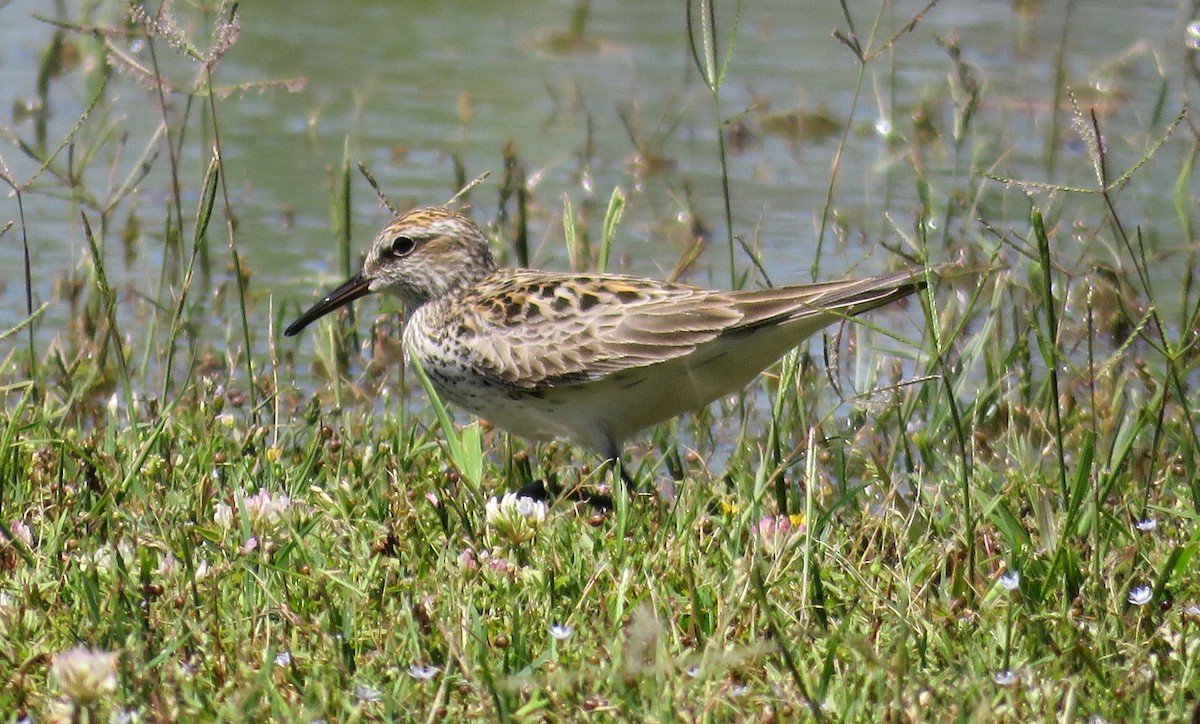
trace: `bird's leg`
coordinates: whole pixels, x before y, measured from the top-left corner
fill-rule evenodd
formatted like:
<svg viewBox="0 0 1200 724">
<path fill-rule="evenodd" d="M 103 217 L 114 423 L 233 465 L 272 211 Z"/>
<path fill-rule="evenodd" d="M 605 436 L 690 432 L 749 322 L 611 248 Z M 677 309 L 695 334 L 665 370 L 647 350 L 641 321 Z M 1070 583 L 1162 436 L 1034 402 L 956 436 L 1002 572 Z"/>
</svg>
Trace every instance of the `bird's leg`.
<svg viewBox="0 0 1200 724">
<path fill-rule="evenodd" d="M 629 494 L 637 491 L 637 485 L 628 472 L 626 467 L 623 462 L 622 458 L 618 455 L 605 461 L 605 464 L 611 466 L 614 471 L 615 482 L 619 482 Z"/>
</svg>

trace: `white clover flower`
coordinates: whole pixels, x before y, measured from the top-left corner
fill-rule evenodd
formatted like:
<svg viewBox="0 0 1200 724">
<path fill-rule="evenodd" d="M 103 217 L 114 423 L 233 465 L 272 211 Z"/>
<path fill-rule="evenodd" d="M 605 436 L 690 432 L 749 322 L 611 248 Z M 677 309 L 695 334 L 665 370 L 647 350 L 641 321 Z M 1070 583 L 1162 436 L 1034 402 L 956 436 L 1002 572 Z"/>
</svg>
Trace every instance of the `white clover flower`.
<svg viewBox="0 0 1200 724">
<path fill-rule="evenodd" d="M 229 529 L 233 523 L 232 507 L 223 503 L 217 503 L 214 507 L 214 513 L 213 515 L 214 521 L 221 529 Z"/>
<path fill-rule="evenodd" d="M 765 516 L 759 520 L 755 528 L 759 545 L 766 554 L 773 556 L 783 551 L 794 541 L 806 532 L 806 523 L 803 515 L 794 515 L 790 516 Z"/>
<path fill-rule="evenodd" d="M 256 494 L 248 495 L 243 491 L 237 491 L 234 496 L 241 504 L 232 506 L 224 503 L 217 503 L 214 507 L 213 521 L 220 527 L 227 530 L 233 527 L 236 522 L 235 512 L 240 508 L 244 509 L 251 528 L 258 533 L 263 534 L 273 531 L 283 524 L 293 509 L 293 500 L 285 494 L 274 495 L 261 488 Z"/>
<path fill-rule="evenodd" d="M 119 657 L 117 653 L 99 651 L 80 647 L 61 652 L 55 656 L 52 671 L 62 693 L 76 705 L 89 705 L 115 693 L 117 686 L 117 673 L 116 669 Z"/>
<path fill-rule="evenodd" d="M 264 489 L 260 488 L 259 492 L 252 496 L 245 498 L 243 502 L 252 527 L 263 529 L 278 527 L 284 520 L 292 504 L 291 498 L 284 494 L 274 497 Z"/>
<path fill-rule="evenodd" d="M 490 498 L 485 507 L 486 520 L 488 525 L 500 539 L 509 544 L 518 544 L 532 539 L 536 534 L 538 526 L 546 519 L 546 503 L 525 496 L 519 496 L 515 493 L 507 493 L 501 498 Z"/>
</svg>

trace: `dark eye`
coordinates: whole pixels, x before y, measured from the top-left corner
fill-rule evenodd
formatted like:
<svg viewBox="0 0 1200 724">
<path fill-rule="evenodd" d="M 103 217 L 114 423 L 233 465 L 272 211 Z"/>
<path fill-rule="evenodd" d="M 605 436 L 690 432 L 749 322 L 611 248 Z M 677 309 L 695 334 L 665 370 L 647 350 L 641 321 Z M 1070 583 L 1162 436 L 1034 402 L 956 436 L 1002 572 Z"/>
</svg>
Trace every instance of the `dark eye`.
<svg viewBox="0 0 1200 724">
<path fill-rule="evenodd" d="M 398 257 L 402 257 L 407 255 L 413 251 L 415 247 L 415 242 L 412 238 L 405 236 L 399 236 L 392 240 L 391 251 L 392 255 Z"/>
</svg>

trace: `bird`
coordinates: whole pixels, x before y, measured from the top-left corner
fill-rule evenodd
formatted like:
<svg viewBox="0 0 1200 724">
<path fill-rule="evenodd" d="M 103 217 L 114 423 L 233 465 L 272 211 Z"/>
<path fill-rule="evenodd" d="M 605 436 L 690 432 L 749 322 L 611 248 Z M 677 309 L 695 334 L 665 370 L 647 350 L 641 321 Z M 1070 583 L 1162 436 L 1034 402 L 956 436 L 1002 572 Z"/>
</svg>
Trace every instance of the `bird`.
<svg viewBox="0 0 1200 724">
<path fill-rule="evenodd" d="M 445 207 L 427 205 L 398 215 L 378 232 L 366 254 L 362 269 L 304 312 L 283 333 L 293 337 L 318 318 L 373 292 L 397 296 L 404 308 L 403 347 L 415 359 L 441 397 L 504 430 L 534 440 L 567 439 L 610 460 L 629 482 L 619 462 L 622 444 L 641 431 L 741 389 L 784 354 L 827 325 L 887 305 L 927 287 L 925 270 L 908 270 L 842 281 L 769 288 L 723 291 L 642 277 L 605 273 L 569 273 L 497 266 L 484 233 L 468 216 Z"/>
</svg>

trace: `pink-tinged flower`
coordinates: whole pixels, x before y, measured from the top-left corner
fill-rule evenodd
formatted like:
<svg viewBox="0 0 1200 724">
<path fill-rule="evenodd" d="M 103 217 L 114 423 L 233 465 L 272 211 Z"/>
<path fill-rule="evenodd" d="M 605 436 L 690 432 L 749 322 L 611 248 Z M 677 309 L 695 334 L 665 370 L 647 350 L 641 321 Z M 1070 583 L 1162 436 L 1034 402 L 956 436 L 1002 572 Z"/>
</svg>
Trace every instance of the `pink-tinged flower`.
<svg viewBox="0 0 1200 724">
<path fill-rule="evenodd" d="M 767 555 L 775 555 L 781 552 L 807 531 L 804 516 L 800 515 L 791 516 L 765 516 L 757 522 L 756 530 L 759 544 Z"/>
<path fill-rule="evenodd" d="M 256 494 L 244 499 L 244 505 L 252 527 L 260 529 L 274 528 L 282 523 L 292 504 L 291 498 L 284 493 L 274 497 L 264 489 L 260 489 Z"/>
<path fill-rule="evenodd" d="M 116 692 L 117 685 L 117 672 L 118 654 L 84 648 L 74 648 L 55 655 L 52 671 L 62 693 L 76 705 L 88 706 Z"/>
<path fill-rule="evenodd" d="M 464 571 L 474 571 L 478 566 L 474 550 L 470 548 L 465 548 L 458 556 L 458 564 L 460 569 Z"/>
<path fill-rule="evenodd" d="M 234 526 L 236 520 L 235 515 L 240 508 L 244 510 L 251 528 L 260 535 L 271 532 L 281 526 L 294 510 L 292 499 L 285 494 L 274 495 L 261 488 L 256 494 L 248 495 L 240 490 L 235 493 L 236 500 L 240 502 L 240 507 L 236 502 L 233 506 L 223 503 L 217 503 L 214 507 L 214 522 L 221 528 L 228 529 Z"/>
<path fill-rule="evenodd" d="M 27 547 L 32 547 L 33 543 L 32 531 L 29 525 L 19 520 L 13 520 L 9 527 L 12 538 L 20 541 Z M 9 544 L 7 539 L 0 537 L 0 548 Z"/>
</svg>

